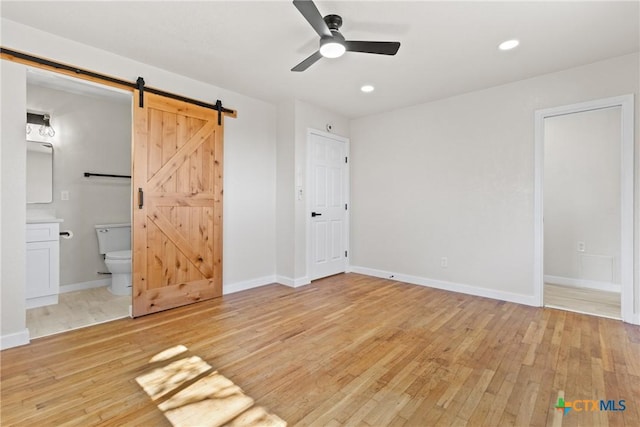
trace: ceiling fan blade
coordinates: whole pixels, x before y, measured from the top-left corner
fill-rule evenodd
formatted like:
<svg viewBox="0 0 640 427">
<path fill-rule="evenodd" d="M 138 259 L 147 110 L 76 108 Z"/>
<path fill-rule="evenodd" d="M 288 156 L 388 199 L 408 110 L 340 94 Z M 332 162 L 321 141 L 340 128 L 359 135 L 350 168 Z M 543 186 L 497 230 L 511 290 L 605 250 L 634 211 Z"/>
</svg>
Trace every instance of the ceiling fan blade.
<svg viewBox="0 0 640 427">
<path fill-rule="evenodd" d="M 359 52 L 376 54 L 391 55 L 395 55 L 399 49 L 400 45 L 400 42 L 367 41 L 346 41 L 345 44 L 346 50 L 352 52 Z"/>
<path fill-rule="evenodd" d="M 326 36 L 331 37 L 332 33 L 325 22 L 322 16 L 315 5 L 312 0 L 294 0 L 293 3 L 294 5 L 314 29 L 321 37 Z"/>
<path fill-rule="evenodd" d="M 318 50 L 300 63 L 291 69 L 291 71 L 300 72 L 305 70 L 315 63 L 316 62 L 322 57 L 319 50 Z"/>
</svg>

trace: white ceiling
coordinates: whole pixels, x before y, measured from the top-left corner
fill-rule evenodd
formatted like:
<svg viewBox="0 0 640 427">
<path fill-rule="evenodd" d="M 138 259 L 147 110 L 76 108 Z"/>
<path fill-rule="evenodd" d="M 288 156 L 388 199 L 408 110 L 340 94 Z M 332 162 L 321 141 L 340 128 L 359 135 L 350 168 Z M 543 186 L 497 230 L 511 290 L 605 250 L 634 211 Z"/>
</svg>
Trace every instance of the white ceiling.
<svg viewBox="0 0 640 427">
<path fill-rule="evenodd" d="M 286 99 L 297 98 L 350 117 L 357 117 L 426 102 L 639 51 L 640 47 L 640 1 L 539 2 L 365 1 L 317 1 L 317 7 L 323 15 L 334 13 L 342 16 L 344 23 L 341 31 L 348 40 L 389 40 L 403 43 L 396 57 L 349 52 L 339 59 L 323 59 L 304 72 L 295 74 L 289 70 L 317 49 L 318 36 L 290 1 L 112 2 L 7 1 L 2 0 L 2 17 L 233 91 L 274 103 Z M 496 45 L 509 38 L 518 38 L 522 43 L 515 51 L 499 52 Z M 373 84 L 377 89 L 371 94 L 360 93 L 362 84 Z"/>
</svg>

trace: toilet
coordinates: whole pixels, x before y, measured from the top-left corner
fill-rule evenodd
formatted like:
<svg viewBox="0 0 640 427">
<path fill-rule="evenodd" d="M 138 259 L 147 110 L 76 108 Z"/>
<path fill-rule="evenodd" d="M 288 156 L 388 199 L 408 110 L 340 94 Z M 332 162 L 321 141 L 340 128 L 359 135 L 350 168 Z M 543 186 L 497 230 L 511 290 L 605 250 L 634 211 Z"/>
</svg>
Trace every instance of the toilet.
<svg viewBox="0 0 640 427">
<path fill-rule="evenodd" d="M 105 263 L 108 270 L 111 274 L 111 283 L 108 289 L 112 293 L 116 295 L 131 295 L 132 277 L 131 244 L 131 223 L 119 223 L 117 224 L 111 224 L 95 225 L 98 241 L 99 253 L 104 255 Z"/>
</svg>

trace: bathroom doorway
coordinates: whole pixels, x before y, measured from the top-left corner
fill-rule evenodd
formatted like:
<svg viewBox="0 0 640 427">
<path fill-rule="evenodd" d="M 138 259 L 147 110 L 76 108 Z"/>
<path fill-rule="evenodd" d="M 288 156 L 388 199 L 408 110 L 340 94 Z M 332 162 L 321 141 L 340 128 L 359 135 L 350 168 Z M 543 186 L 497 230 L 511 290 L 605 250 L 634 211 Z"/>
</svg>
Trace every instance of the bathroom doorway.
<svg viewBox="0 0 640 427">
<path fill-rule="evenodd" d="M 27 325 L 31 338 L 35 338 L 129 316 L 131 303 L 131 295 L 116 295 L 107 289 L 112 279 L 103 257 L 99 252 L 95 224 L 131 223 L 131 182 L 126 177 L 131 175 L 131 120 L 132 96 L 130 92 L 34 68 L 27 72 L 27 110 L 48 113 L 56 135 L 46 138 L 54 150 L 53 202 L 27 205 L 27 219 L 42 216 L 61 218 L 60 231 L 70 233 L 60 238 L 60 291 L 59 304 L 27 309 Z M 121 176 L 126 178 L 102 176 L 85 176 L 85 172 Z M 32 131 L 28 138 L 37 140 L 43 137 Z"/>
</svg>

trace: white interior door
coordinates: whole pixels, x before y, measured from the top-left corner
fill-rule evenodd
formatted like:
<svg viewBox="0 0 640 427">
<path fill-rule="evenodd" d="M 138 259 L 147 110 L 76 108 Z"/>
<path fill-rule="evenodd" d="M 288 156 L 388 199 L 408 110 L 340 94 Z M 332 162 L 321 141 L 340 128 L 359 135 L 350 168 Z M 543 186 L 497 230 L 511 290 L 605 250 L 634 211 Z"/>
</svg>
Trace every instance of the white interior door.
<svg viewBox="0 0 640 427">
<path fill-rule="evenodd" d="M 312 280 L 346 271 L 348 251 L 347 226 L 348 191 L 347 156 L 347 140 L 328 134 L 309 132 L 309 198 L 310 242 L 309 246 L 310 278 Z"/>
</svg>

